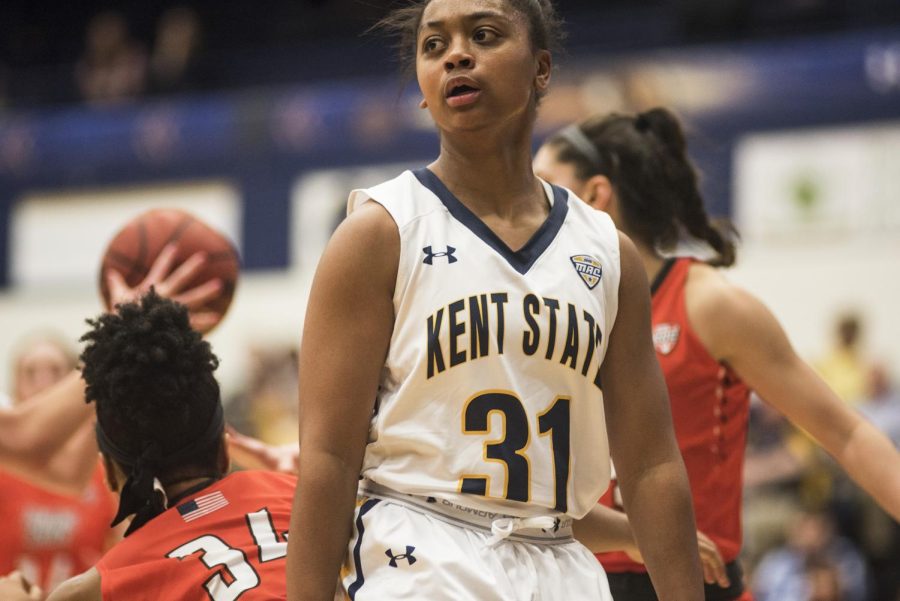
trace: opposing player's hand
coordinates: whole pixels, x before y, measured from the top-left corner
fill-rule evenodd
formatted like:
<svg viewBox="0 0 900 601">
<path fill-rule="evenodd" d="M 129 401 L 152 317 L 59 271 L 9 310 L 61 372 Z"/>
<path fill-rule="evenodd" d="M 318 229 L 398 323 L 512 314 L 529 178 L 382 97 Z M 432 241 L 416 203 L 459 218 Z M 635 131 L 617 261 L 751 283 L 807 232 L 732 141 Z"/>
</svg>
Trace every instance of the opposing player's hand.
<svg viewBox="0 0 900 601">
<path fill-rule="evenodd" d="M 6 576 L 0 577 L 0 599 L 7 601 L 30 601 L 43 599 L 43 593 L 40 588 L 29 583 L 20 572 L 14 571 Z"/>
<path fill-rule="evenodd" d="M 176 267 L 174 263 L 178 247 L 174 244 L 168 244 L 160 253 L 149 270 L 146 277 L 136 286 L 130 287 L 121 273 L 113 269 L 107 270 L 106 274 L 111 306 L 134 301 L 153 287 L 158 294 L 184 305 L 189 309 L 192 328 L 202 332 L 207 332 L 221 320 L 221 315 L 215 312 L 198 310 L 207 302 L 215 298 L 222 288 L 223 282 L 219 279 L 213 279 L 193 288 L 186 288 L 187 283 L 206 265 L 207 258 L 204 253 L 196 253 Z"/>
<path fill-rule="evenodd" d="M 240 433 L 232 427 L 228 425 L 227 430 L 228 435 L 227 440 L 230 454 L 234 461 L 244 468 L 267 470 L 296 475 L 298 473 L 299 449 L 298 444 L 271 445 L 260 440 Z"/>
<path fill-rule="evenodd" d="M 730 581 L 727 575 L 724 561 L 716 544 L 708 536 L 697 530 L 697 535 L 700 557 L 704 575 L 704 579 L 707 584 L 716 584 L 722 588 L 726 588 L 730 586 Z M 625 552 L 631 560 L 639 563 L 643 563 L 643 559 L 636 545 L 625 550 Z"/>
</svg>

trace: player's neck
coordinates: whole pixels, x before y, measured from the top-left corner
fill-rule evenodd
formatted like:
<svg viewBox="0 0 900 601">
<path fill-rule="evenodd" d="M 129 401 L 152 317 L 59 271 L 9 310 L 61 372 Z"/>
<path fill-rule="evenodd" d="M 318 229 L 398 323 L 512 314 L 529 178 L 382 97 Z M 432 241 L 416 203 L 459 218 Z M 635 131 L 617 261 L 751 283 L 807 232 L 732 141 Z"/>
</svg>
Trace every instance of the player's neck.
<svg viewBox="0 0 900 601">
<path fill-rule="evenodd" d="M 472 149 L 466 144 L 442 143 L 441 155 L 429 167 L 459 199 L 478 215 L 493 214 L 506 218 L 513 218 L 524 209 L 529 211 L 532 207 L 530 203 L 538 194 L 543 194 L 531 168 L 531 154 L 529 148 L 512 145 L 502 148 L 495 148 L 485 151 L 489 146 Z"/>
<path fill-rule="evenodd" d="M 203 489 L 219 479 L 208 476 L 200 476 L 202 477 L 193 478 L 173 483 L 165 486 L 166 497 L 169 499 L 169 505 L 179 502 L 184 496 Z"/>
</svg>

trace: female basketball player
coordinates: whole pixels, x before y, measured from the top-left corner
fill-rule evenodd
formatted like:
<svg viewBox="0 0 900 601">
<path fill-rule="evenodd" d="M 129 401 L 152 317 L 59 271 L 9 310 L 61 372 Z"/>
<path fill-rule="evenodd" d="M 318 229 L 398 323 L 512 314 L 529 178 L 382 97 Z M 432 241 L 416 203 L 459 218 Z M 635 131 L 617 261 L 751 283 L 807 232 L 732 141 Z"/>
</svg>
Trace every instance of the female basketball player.
<svg viewBox="0 0 900 601">
<path fill-rule="evenodd" d="M 93 415 L 93 409 L 84 402 L 84 385 L 79 370 L 73 370 L 56 384 L 10 409 L 0 409 L 0 467 L 14 468 L 22 471 L 43 470 L 47 463 Z M 187 290 L 185 286 L 205 265 L 207 260 L 202 253 L 197 253 L 179 265 L 175 266 L 176 246 L 170 245 L 162 250 L 143 281 L 134 288 L 128 286 L 121 274 L 113 270 L 108 274 L 109 290 L 113 305 L 133 300 L 153 286 L 159 294 L 177 301 L 191 309 L 190 317 L 192 326 L 199 331 L 206 331 L 222 317 L 197 309 L 218 294 L 221 288 L 221 281 L 214 279 Z"/>
<path fill-rule="evenodd" d="M 750 599 L 743 591 L 737 559 L 741 545 L 742 472 L 750 388 L 809 433 L 895 518 L 900 518 L 900 457 L 888 439 L 843 403 L 795 353 L 777 321 L 756 298 L 727 282 L 716 267 L 732 265 L 736 251 L 726 232 L 712 224 L 705 211 L 680 125 L 670 111 L 655 109 L 636 116 L 612 115 L 592 118 L 552 136 L 536 155 L 534 171 L 549 181 L 566 186 L 594 208 L 607 212 L 619 228 L 634 241 L 652 288 L 653 340 L 668 386 L 676 432 L 689 475 L 699 528 L 717 543 L 730 569 L 730 587 L 707 585 L 707 599 Z M 602 556 L 615 599 L 631 600 L 656 599 L 644 568 L 621 554 Z M 707 243 L 717 255 L 709 263 L 686 258 L 667 259 L 663 253 L 673 250 L 682 232 Z"/>
<path fill-rule="evenodd" d="M 605 576 L 585 547 L 571 539 L 571 520 L 587 513 L 608 485 L 609 453 L 614 456 L 641 550 L 663 599 L 701 599 L 702 585 L 689 492 L 673 436 L 664 384 L 650 344 L 648 289 L 636 249 L 605 216 L 538 180 L 532 173 L 530 143 L 539 99 L 548 89 L 557 18 L 549 0 L 427 0 L 395 13 L 390 20 L 414 55 L 418 83 L 440 135 L 440 156 L 429 166 L 351 196 L 349 217 L 336 231 L 321 260 L 311 291 L 300 353 L 300 482 L 292 515 L 288 592 L 293 601 L 331 599 L 341 562 L 346 560 L 343 585 L 350 599 L 508 600 L 521 599 L 609 599 Z"/>
<path fill-rule="evenodd" d="M 127 523 L 126 537 L 86 571 L 62 584 L 50 594 L 49 601 L 146 601 L 162 599 L 264 600 L 285 599 L 286 534 L 296 478 L 272 473 L 245 471 L 229 474 L 224 437 L 224 420 L 219 388 L 213 373 L 219 363 L 211 348 L 190 325 L 187 309 L 150 291 L 137 302 L 119 305 L 116 311 L 88 321 L 92 328 L 81 339 L 87 344 L 82 356 L 87 398 L 95 403 L 97 418 L 96 434 L 110 487 L 119 493 L 118 512 L 112 523 Z"/>
</svg>

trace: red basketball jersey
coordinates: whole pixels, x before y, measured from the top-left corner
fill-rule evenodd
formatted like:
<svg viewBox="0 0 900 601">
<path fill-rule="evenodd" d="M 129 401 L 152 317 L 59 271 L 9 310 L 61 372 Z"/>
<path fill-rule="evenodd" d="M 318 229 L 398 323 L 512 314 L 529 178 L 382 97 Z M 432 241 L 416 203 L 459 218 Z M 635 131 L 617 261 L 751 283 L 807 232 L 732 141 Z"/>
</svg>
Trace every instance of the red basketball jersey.
<svg viewBox="0 0 900 601">
<path fill-rule="evenodd" d="M 6 574 L 16 568 L 47 592 L 63 581 L 92 567 L 105 550 L 110 531 L 109 524 L 115 513 L 116 500 L 105 484 L 105 473 L 99 464 L 90 483 L 81 496 L 76 497 L 53 492 L 8 473 L 0 472 L 0 574 Z"/>
<path fill-rule="evenodd" d="M 725 561 L 730 562 L 738 557 L 741 546 L 741 509 L 744 455 L 749 416 L 749 389 L 730 368 L 712 357 L 694 332 L 688 320 L 685 299 L 685 285 L 693 259 L 682 258 L 674 261 L 655 287 L 652 298 L 652 328 L 654 345 L 668 388 L 676 437 L 687 469 L 698 528 L 717 544 Z M 644 572 L 645 567 L 632 561 L 623 553 L 597 554 L 607 572 Z M 612 494 L 607 493 L 601 501 L 611 505 Z"/>
<path fill-rule="evenodd" d="M 286 599 L 286 569 L 287 537 L 292 501 L 296 484 L 296 477 L 270 472 L 245 471 L 234 473 L 182 500 L 126 538 L 107 553 L 97 564 L 104 601 L 194 601 L 198 599 L 255 601 Z"/>
</svg>

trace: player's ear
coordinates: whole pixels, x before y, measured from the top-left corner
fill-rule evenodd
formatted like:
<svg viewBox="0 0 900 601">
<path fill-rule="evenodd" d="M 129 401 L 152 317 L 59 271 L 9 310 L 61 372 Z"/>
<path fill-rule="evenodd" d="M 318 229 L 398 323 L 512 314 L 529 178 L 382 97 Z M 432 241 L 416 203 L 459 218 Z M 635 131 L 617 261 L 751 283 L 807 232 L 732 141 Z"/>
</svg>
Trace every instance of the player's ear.
<svg viewBox="0 0 900 601">
<path fill-rule="evenodd" d="M 546 93 L 549 87 L 552 71 L 552 60 L 550 52 L 542 49 L 537 53 L 536 58 L 535 89 L 538 94 L 542 95 Z"/>
<path fill-rule="evenodd" d="M 589 178 L 585 184 L 584 201 L 592 207 L 596 209 L 608 212 L 614 195 L 613 187 L 609 179 L 604 175 L 597 174 Z"/>
</svg>

